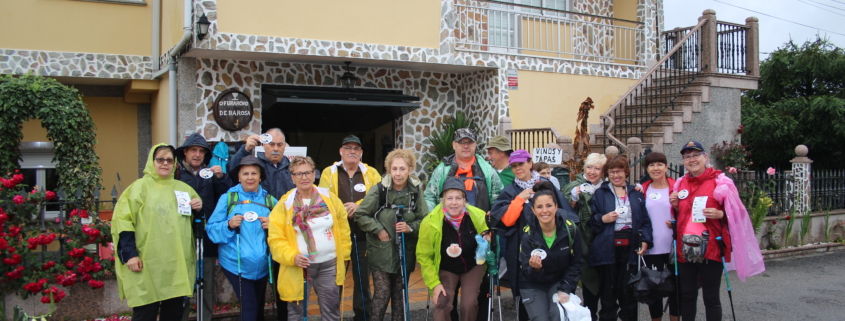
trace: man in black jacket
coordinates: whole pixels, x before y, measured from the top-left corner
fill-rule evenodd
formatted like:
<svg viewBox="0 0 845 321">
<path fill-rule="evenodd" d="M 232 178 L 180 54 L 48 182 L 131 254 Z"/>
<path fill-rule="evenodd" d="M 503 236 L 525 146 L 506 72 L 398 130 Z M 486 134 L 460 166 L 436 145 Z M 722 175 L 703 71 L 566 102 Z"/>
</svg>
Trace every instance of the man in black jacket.
<svg viewBox="0 0 845 321">
<path fill-rule="evenodd" d="M 183 145 L 176 149 L 177 167 L 175 178 L 191 186 L 199 194 L 203 204 L 199 216 L 194 219 L 200 219 L 203 233 L 203 256 L 204 262 L 203 267 L 204 273 L 203 302 L 197 302 L 198 312 L 201 307 L 204 321 L 210 321 L 213 314 L 213 308 L 215 293 L 215 264 L 218 254 L 217 245 L 211 242 L 204 230 L 205 223 L 214 210 L 220 196 L 226 193 L 231 186 L 232 182 L 220 166 L 207 167 L 212 156 L 211 150 L 205 138 L 198 133 L 194 133 L 188 137 Z M 182 321 L 187 321 L 190 309 L 185 309 Z"/>
</svg>

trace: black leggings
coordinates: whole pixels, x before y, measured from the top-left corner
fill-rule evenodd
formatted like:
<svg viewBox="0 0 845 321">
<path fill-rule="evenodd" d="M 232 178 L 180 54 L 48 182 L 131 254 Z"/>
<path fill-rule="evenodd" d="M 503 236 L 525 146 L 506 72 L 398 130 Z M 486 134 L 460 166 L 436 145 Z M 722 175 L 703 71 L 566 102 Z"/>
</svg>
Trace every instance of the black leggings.
<svg viewBox="0 0 845 321">
<path fill-rule="evenodd" d="M 671 270 L 674 276 L 674 267 L 673 262 L 670 261 L 670 254 L 658 254 L 656 255 L 647 255 L 643 256 L 647 266 L 650 267 L 654 266 L 658 271 L 662 271 L 666 268 Z M 662 318 L 664 309 L 663 303 L 663 300 L 648 305 L 651 318 L 653 319 Z M 669 312 L 670 316 L 679 316 L 677 300 L 678 295 L 674 290 L 668 298 L 669 306 Z"/>
<path fill-rule="evenodd" d="M 681 295 L 681 311 L 683 320 L 695 320 L 698 294 L 698 285 L 700 280 L 706 316 L 705 320 L 710 321 L 722 320 L 722 311 L 719 292 L 721 285 L 721 278 L 723 270 L 722 262 L 707 260 L 703 263 L 679 263 L 679 275 Z"/>
<path fill-rule="evenodd" d="M 159 321 L 180 321 L 182 317 L 183 312 L 185 297 L 176 297 L 174 298 L 168 299 L 141 306 L 133 307 L 133 312 L 132 321 L 156 321 L 156 316 L 160 314 Z"/>
</svg>

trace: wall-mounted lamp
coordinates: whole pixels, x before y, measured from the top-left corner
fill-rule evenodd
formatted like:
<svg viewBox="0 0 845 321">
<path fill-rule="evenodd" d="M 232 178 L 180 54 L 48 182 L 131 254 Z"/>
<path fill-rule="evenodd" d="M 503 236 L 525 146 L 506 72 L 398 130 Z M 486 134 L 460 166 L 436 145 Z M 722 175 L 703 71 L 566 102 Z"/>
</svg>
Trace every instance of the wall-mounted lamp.
<svg viewBox="0 0 845 321">
<path fill-rule="evenodd" d="M 196 23 L 197 27 L 197 37 L 200 41 L 201 40 L 208 34 L 208 30 L 211 23 L 205 14 L 203 14 Z"/>
<path fill-rule="evenodd" d="M 347 61 L 343 63 L 347 64 L 346 65 L 346 71 L 342 76 L 340 79 L 341 80 L 341 84 L 343 89 L 350 90 L 354 89 L 355 84 L 357 80 L 357 78 L 354 74 L 350 72 L 350 67 L 351 61 Z"/>
</svg>

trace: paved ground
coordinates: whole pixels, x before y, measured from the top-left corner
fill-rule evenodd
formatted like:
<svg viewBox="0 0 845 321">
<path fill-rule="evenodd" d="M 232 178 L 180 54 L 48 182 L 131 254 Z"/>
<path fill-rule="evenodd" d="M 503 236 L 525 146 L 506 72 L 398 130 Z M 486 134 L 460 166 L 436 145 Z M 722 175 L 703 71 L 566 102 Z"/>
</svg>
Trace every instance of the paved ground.
<svg viewBox="0 0 845 321">
<path fill-rule="evenodd" d="M 845 320 L 845 251 L 837 251 L 829 253 L 770 260 L 766 261 L 767 271 L 760 275 L 750 278 L 744 283 L 738 280 L 735 273 L 731 273 L 733 299 L 737 320 Z M 411 278 L 411 300 L 412 320 L 425 320 L 426 290 L 416 271 Z M 503 288 L 503 320 L 515 320 L 514 305 L 508 290 Z M 732 320 L 730 305 L 723 277 L 722 290 L 723 320 Z M 319 320 L 319 309 L 314 302 L 309 307 L 309 319 L 313 321 Z M 640 320 L 650 320 L 646 305 L 640 305 Z M 351 310 L 351 291 L 346 291 L 344 300 L 345 310 Z M 700 298 L 697 320 L 704 320 L 703 306 Z M 351 320 L 351 312 L 345 312 L 346 319 Z M 351 290 L 351 278 L 345 288 Z M 392 320 L 387 315 L 384 320 Z M 664 320 L 668 320 L 668 316 L 664 316 Z"/>
</svg>

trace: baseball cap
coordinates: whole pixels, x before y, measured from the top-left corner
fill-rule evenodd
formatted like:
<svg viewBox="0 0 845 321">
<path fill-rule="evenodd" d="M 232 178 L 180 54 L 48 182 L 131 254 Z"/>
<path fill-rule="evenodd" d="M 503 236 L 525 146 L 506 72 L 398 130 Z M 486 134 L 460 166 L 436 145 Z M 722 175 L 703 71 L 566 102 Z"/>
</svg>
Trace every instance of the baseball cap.
<svg viewBox="0 0 845 321">
<path fill-rule="evenodd" d="M 505 151 L 512 150 L 511 143 L 510 145 L 510 140 L 506 137 L 501 135 L 497 135 L 490 139 L 487 144 L 485 148 L 496 148 L 501 151 Z"/>
<path fill-rule="evenodd" d="M 684 145 L 680 152 L 682 154 L 687 150 L 697 150 L 702 152 L 706 152 L 702 145 L 699 142 L 695 141 L 689 141 L 688 143 Z"/>
<path fill-rule="evenodd" d="M 469 128 L 460 128 L 455 131 L 455 135 L 454 142 L 458 142 L 464 138 L 468 138 L 474 142 L 476 142 L 476 135 L 474 131 Z"/>
<path fill-rule="evenodd" d="M 354 135 L 347 135 L 343 140 L 341 145 L 343 146 L 344 145 L 348 143 L 356 143 L 360 146 L 362 146 L 361 140 L 356 136 Z"/>
<path fill-rule="evenodd" d="M 522 149 L 512 152 L 509 159 L 509 164 L 511 164 L 521 162 L 525 162 L 528 160 L 532 159 L 532 158 L 529 152 L 523 149 Z"/>
</svg>

